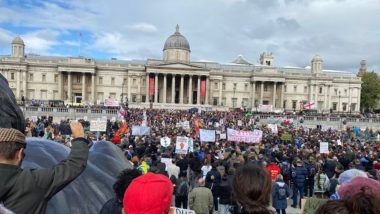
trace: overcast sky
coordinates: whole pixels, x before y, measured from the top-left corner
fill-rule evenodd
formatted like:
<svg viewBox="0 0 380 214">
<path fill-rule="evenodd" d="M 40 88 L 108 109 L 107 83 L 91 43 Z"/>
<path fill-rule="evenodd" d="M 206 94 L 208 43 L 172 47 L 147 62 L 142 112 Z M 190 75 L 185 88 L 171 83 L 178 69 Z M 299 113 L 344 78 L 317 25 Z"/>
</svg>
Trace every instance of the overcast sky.
<svg viewBox="0 0 380 214">
<path fill-rule="evenodd" d="M 241 53 L 250 63 L 257 63 L 260 53 L 265 51 L 273 53 L 275 66 L 295 66 L 304 67 L 308 65 L 315 54 L 321 55 L 326 69 L 346 70 L 357 73 L 361 59 L 367 59 L 367 68 L 380 72 L 380 0 L 137 0 L 51 0 L 47 1 L 27 0 L 0 0 L 0 54 L 10 54 L 10 43 L 13 37 L 20 35 L 26 43 L 26 52 L 44 55 L 76 56 L 80 55 L 91 58 L 146 59 L 161 59 L 163 46 L 167 37 L 174 33 L 176 24 L 180 24 L 180 31 L 190 42 L 192 60 L 209 60 L 223 63 L 232 61 Z"/>
</svg>

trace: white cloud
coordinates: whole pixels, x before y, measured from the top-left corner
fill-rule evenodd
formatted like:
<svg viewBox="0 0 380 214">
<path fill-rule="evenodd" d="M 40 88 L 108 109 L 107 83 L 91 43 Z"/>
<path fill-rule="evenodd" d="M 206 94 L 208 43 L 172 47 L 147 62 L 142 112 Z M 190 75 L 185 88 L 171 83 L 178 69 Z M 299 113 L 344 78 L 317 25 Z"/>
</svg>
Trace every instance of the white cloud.
<svg viewBox="0 0 380 214">
<path fill-rule="evenodd" d="M 129 28 L 131 28 L 129 29 L 140 31 L 149 33 L 156 32 L 157 32 L 157 30 L 156 26 L 155 26 L 151 24 L 142 22 L 143 23 L 137 23 L 126 27 Z"/>
<path fill-rule="evenodd" d="M 34 53 L 41 54 L 45 55 L 50 53 L 52 47 L 59 44 L 56 40 L 59 34 L 59 32 L 45 29 L 46 30 L 40 30 L 31 32 L 20 36 L 23 38 L 24 42 L 26 45 L 26 51 L 30 53 Z"/>
</svg>

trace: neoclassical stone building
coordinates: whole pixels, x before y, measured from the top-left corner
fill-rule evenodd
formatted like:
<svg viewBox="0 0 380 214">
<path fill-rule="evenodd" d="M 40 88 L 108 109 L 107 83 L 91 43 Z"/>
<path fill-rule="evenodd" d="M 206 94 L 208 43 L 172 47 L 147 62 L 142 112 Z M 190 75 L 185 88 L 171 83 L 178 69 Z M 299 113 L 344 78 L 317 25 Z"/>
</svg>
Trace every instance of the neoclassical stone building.
<svg viewBox="0 0 380 214">
<path fill-rule="evenodd" d="M 166 108 L 211 107 L 215 109 L 244 107 L 255 108 L 261 104 L 271 105 L 276 109 L 299 110 L 303 103 L 314 103 L 313 108 L 321 112 L 334 111 L 355 112 L 359 111 L 360 101 L 361 79 L 353 73 L 323 69 L 323 59 L 317 55 L 311 60 L 311 64 L 305 68 L 287 67 L 275 67 L 273 63 L 274 58 L 271 53 L 263 53 L 260 57 L 260 64 L 256 65 L 250 63 L 240 56 L 231 63 L 223 64 L 214 62 L 192 61 L 190 56 L 191 50 L 188 41 L 180 32 L 177 25 L 175 33 L 166 40 L 163 50 L 163 59 L 135 60 L 97 60 L 80 57 L 64 57 L 25 55 L 25 44 L 19 36 L 12 41 L 12 55 L 0 57 L 0 72 L 5 76 L 18 100 L 23 96 L 27 99 L 50 100 L 63 100 L 67 103 L 77 102 L 100 103 L 110 97 L 118 100 L 127 99 L 131 106 Z"/>
</svg>

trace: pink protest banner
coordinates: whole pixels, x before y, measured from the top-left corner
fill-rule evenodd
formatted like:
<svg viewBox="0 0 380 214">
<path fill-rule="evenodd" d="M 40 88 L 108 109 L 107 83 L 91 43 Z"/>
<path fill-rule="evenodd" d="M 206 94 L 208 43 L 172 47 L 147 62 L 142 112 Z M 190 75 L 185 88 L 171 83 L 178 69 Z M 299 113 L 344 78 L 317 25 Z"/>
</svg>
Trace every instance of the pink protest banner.
<svg viewBox="0 0 380 214">
<path fill-rule="evenodd" d="M 254 143 L 258 143 L 261 141 L 263 132 L 261 130 L 247 131 L 242 131 L 231 129 L 227 129 L 227 140 L 230 141 L 237 142 Z"/>
</svg>

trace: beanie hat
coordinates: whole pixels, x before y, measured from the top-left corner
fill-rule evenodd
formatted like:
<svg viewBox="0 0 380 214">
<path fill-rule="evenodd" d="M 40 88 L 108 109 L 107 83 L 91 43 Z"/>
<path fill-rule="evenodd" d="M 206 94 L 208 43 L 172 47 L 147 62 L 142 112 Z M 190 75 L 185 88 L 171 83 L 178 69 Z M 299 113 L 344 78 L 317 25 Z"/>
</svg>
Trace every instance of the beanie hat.
<svg viewBox="0 0 380 214">
<path fill-rule="evenodd" d="M 0 128 L 0 143 L 5 142 L 18 142 L 16 143 L 26 144 L 25 137 L 25 135 L 18 130 L 11 128 Z"/>
<path fill-rule="evenodd" d="M 346 171 L 345 171 L 342 173 L 340 175 L 338 179 L 339 184 L 342 185 L 343 185 L 351 181 L 353 178 L 358 177 L 368 177 L 366 173 L 364 171 L 357 169 L 351 169 Z"/>
<path fill-rule="evenodd" d="M 338 190 L 339 196 L 343 199 L 348 196 L 353 195 L 359 192 L 368 192 L 377 195 L 380 191 L 380 182 L 370 178 L 364 177 L 355 177 L 349 182 L 344 185 L 341 186 Z"/>
<path fill-rule="evenodd" d="M 147 173 L 147 174 L 134 179 L 130 185 L 127 189 L 124 195 L 123 203 L 124 207 L 124 212 L 128 214 L 160 214 L 167 213 L 169 210 L 172 202 L 173 186 L 172 182 L 166 176 L 158 174 L 151 173 Z"/>
</svg>

